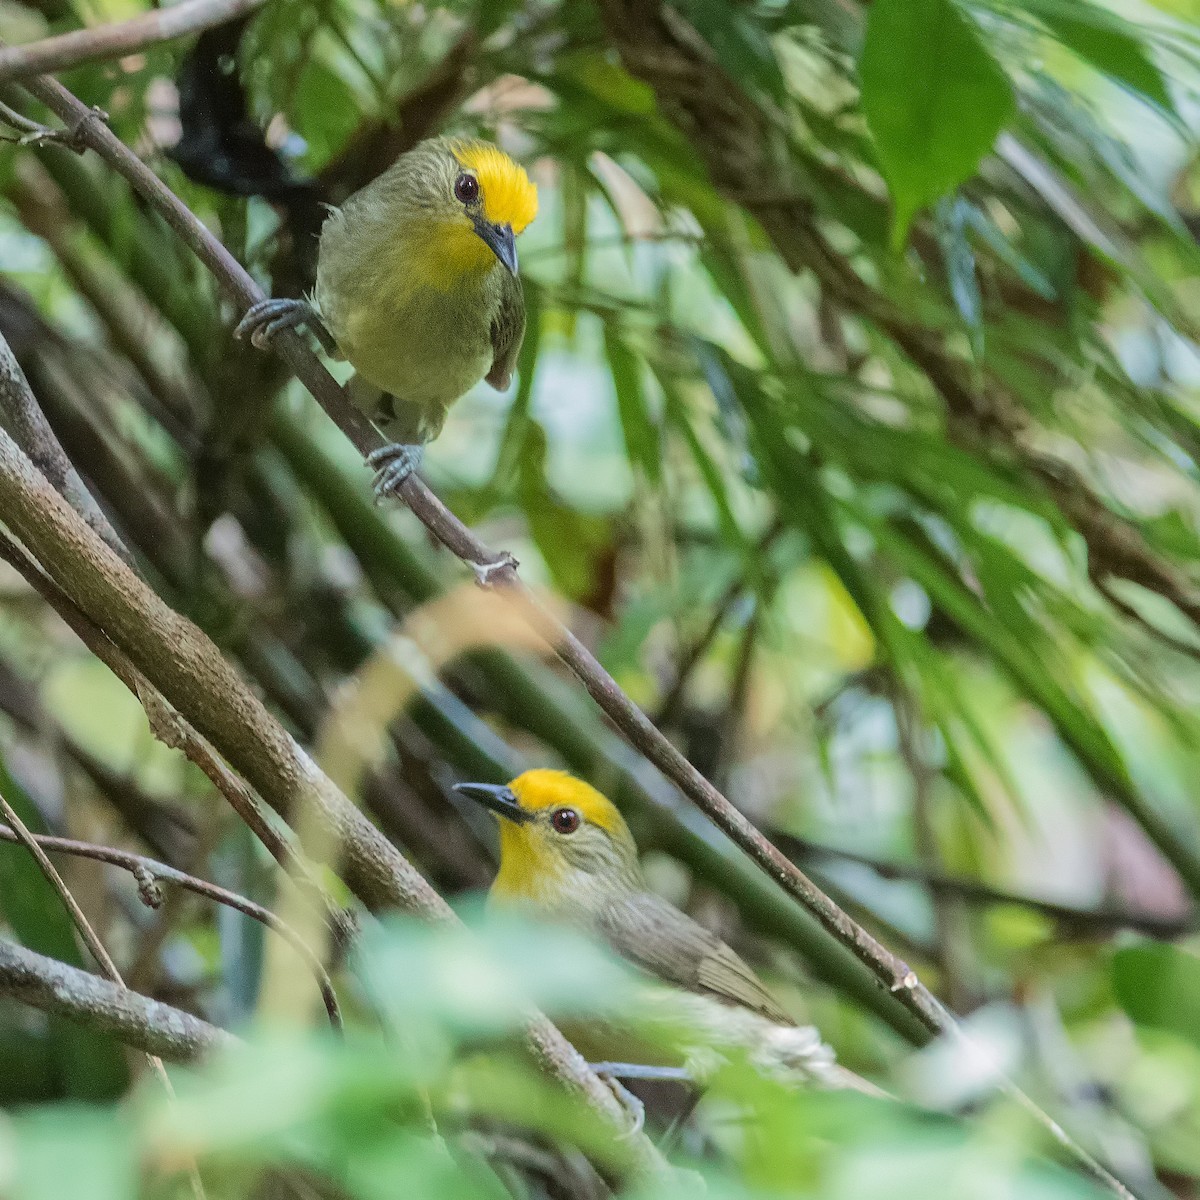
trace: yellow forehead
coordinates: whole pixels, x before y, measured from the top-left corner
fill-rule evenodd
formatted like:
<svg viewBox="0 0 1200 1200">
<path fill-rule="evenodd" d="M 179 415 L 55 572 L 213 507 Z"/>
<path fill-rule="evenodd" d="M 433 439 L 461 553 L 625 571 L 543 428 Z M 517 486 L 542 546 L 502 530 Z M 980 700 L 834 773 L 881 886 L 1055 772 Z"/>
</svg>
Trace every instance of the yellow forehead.
<svg viewBox="0 0 1200 1200">
<path fill-rule="evenodd" d="M 625 822 L 615 805 L 593 787 L 566 772 L 546 769 L 535 769 L 524 773 L 510 782 L 509 787 L 523 808 L 533 811 L 562 806 L 574 808 L 585 821 L 601 828 L 612 834 L 626 830 Z"/>
<path fill-rule="evenodd" d="M 479 181 L 484 216 L 496 225 L 510 225 L 515 233 L 521 233 L 535 217 L 538 209 L 537 189 L 521 166 L 496 146 L 483 142 L 457 142 L 452 145 L 452 151 L 462 166 L 473 172 Z"/>
</svg>

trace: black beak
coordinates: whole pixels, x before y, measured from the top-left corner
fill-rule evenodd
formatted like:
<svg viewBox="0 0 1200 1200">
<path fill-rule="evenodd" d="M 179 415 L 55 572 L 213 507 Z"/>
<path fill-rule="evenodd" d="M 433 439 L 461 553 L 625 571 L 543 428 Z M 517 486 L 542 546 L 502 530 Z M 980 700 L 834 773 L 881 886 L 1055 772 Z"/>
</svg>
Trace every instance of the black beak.
<svg viewBox="0 0 1200 1200">
<path fill-rule="evenodd" d="M 453 790 L 478 802 L 498 815 L 517 824 L 523 824 L 532 819 L 532 814 L 521 807 L 512 791 L 507 786 L 479 783 L 461 783 L 454 786 Z"/>
<path fill-rule="evenodd" d="M 510 224 L 496 225 L 479 216 L 475 221 L 475 230 L 480 238 L 492 249 L 498 259 L 514 277 L 518 275 L 518 263 L 514 232 Z"/>
</svg>

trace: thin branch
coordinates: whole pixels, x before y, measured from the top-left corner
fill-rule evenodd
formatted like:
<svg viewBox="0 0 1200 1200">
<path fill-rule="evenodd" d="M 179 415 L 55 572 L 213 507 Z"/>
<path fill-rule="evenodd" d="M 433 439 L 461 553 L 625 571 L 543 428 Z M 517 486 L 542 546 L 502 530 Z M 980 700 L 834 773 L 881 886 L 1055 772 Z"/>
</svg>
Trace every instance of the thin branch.
<svg viewBox="0 0 1200 1200">
<path fill-rule="evenodd" d="M 11 824 L 11 840 L 25 847 L 34 858 L 43 875 L 58 894 L 72 921 L 89 950 L 109 981 L 127 994 L 132 994 L 106 948 L 63 879 L 49 859 L 35 837 L 3 795 L 0 795 L 0 810 Z M 159 1079 L 169 1099 L 173 1101 L 175 1097 L 174 1089 L 161 1057 L 154 1052 L 147 1052 L 146 1056 L 152 1071 Z M 199 1200 L 205 1200 L 205 1192 L 195 1160 L 191 1158 L 186 1167 L 194 1196 Z"/>
<path fill-rule="evenodd" d="M 676 717 L 692 674 L 712 646 L 735 603 L 750 584 L 745 572 L 739 572 L 716 601 L 709 621 L 702 633 L 688 646 L 680 656 L 675 678 L 651 720 L 661 729 L 672 723 Z M 762 565 L 771 547 L 786 527 L 784 522 L 777 517 L 751 552 L 751 564 L 755 570 L 761 572 Z"/>
<path fill-rule="evenodd" d="M 1197 913 L 1193 912 L 1173 917 L 1112 907 L 1087 908 L 997 887 L 981 881 L 931 870 L 921 865 L 880 859 L 855 851 L 819 843 L 773 829 L 771 838 L 789 855 L 813 865 L 830 860 L 850 862 L 868 867 L 882 878 L 916 883 L 934 892 L 958 897 L 977 906 L 1012 905 L 1037 911 L 1071 928 L 1101 933 L 1125 929 L 1135 930 L 1156 938 L 1169 939 L 1188 935 L 1198 929 Z"/>
<path fill-rule="evenodd" d="M 773 879 L 804 906 L 872 971 L 931 1032 L 940 1032 L 948 1025 L 945 1010 L 905 963 L 858 925 L 776 848 L 658 731 L 646 715 L 630 700 L 585 646 L 550 613 L 542 615 L 555 634 L 554 649 L 626 737 Z M 90 110 L 54 80 L 43 77 L 26 80 L 25 87 L 76 132 L 78 140 L 109 162 L 163 217 L 210 270 L 227 293 L 243 308 L 265 298 L 248 273 L 174 194 L 101 122 L 88 119 Z M 515 559 L 488 549 L 413 473 L 402 485 L 398 494 L 434 537 L 467 563 L 488 569 L 489 582 L 522 590 L 532 604 L 538 603 L 517 579 Z M 354 406 L 298 333 L 285 331 L 272 344 L 359 452 L 365 454 L 382 446 L 384 438 Z"/>
<path fill-rule="evenodd" d="M 70 890 L 39 844 L 37 840 L 4 796 L 0 794 L 0 810 L 13 828 L 5 831 L 9 836 L 5 839 L 25 846 L 34 858 L 43 875 L 58 894 L 72 921 L 90 952 L 106 976 L 114 983 L 124 988 L 125 984 L 118 969 Z"/>
<path fill-rule="evenodd" d="M 58 71 L 99 60 L 120 58 L 157 44 L 176 39 L 233 21 L 261 6 L 266 0 L 182 0 L 169 7 L 157 8 L 124 21 L 68 32 L 25 45 L 0 48 L 0 82 L 51 71 Z"/>
<path fill-rule="evenodd" d="M 238 1041 L 230 1034 L 189 1013 L 131 991 L 88 972 L 41 955 L 0 938 L 0 993 L 46 1012 L 58 1014 L 80 1024 L 108 1034 L 142 1052 L 176 1062 L 192 1062 L 204 1056 L 234 1046 Z"/>
<path fill-rule="evenodd" d="M 339 1031 L 343 1025 L 340 1009 L 332 983 L 322 964 L 296 932 L 273 912 L 237 893 L 150 858 L 115 848 L 56 836 L 34 834 L 26 830 L 35 845 L 43 850 L 86 858 L 118 867 L 135 876 L 144 901 L 155 907 L 152 888 L 157 882 L 167 882 L 238 911 L 270 928 L 290 944 L 308 965 L 320 990 L 331 1024 Z M 16 843 L 24 840 L 17 831 L 0 825 L 0 839 Z M 0 796 L 0 805 L 8 808 Z"/>
<path fill-rule="evenodd" d="M 122 681 L 143 706 L 154 735 L 165 744 L 180 751 L 202 770 L 238 815 L 265 846 L 292 881 L 303 888 L 326 915 L 338 936 L 349 936 L 348 916 L 330 902 L 307 864 L 300 859 L 292 845 L 263 814 L 261 801 L 239 776 L 230 770 L 206 739 L 176 712 L 135 665 L 12 540 L 0 531 L 0 558 L 9 563 L 49 604 L 85 644 Z"/>
<path fill-rule="evenodd" d="M 448 905 L 409 862 L 343 794 L 284 729 L 202 631 L 163 602 L 62 500 L 4 431 L 0 429 L 0 507 L 10 528 L 36 552 L 55 586 L 45 591 L 53 604 L 56 592 L 67 597 L 79 616 L 104 620 L 104 631 L 89 632 L 103 658 L 114 646 L 153 687 L 139 692 L 136 675 L 127 672 L 124 680 L 138 695 L 159 735 L 173 729 L 184 737 L 180 716 L 204 739 L 216 742 L 246 779 L 281 815 L 306 807 L 316 814 L 342 854 L 349 886 L 371 907 L 396 906 L 437 924 L 457 921 Z M 531 1011 L 526 1029 L 527 1043 L 538 1062 L 590 1107 L 613 1133 L 627 1125 L 625 1113 L 608 1087 L 589 1069 L 584 1059 L 543 1015 Z M 644 1133 L 611 1143 L 608 1151 L 634 1169 L 658 1176 L 669 1168 Z M 9 540 L 5 555 L 24 556 Z"/>
<path fill-rule="evenodd" d="M 84 484 L 62 447 L 36 399 L 20 366 L 6 339 L 0 334 L 0 405 L 9 421 L 14 437 L 42 473 L 110 547 L 132 565 L 132 557 Z"/>
</svg>

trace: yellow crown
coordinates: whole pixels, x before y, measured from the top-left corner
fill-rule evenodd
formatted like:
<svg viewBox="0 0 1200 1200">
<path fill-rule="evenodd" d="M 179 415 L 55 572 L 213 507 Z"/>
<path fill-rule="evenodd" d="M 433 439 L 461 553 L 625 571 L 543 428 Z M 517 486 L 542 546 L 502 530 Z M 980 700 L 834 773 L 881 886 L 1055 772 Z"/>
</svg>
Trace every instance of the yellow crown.
<svg viewBox="0 0 1200 1200">
<path fill-rule="evenodd" d="M 460 141 L 452 144 L 452 152 L 464 167 L 474 172 L 479 183 L 484 216 L 495 225 L 510 225 L 515 233 L 520 234 L 536 216 L 538 208 L 537 190 L 524 169 L 509 156 L 497 147 L 489 143 L 474 141 Z"/>
<path fill-rule="evenodd" d="M 575 809 L 585 821 L 614 834 L 627 827 L 616 806 L 592 786 L 566 772 L 548 769 L 535 769 L 525 772 L 510 782 L 509 787 L 523 808 L 530 811 L 539 811 L 553 807 L 570 807 Z"/>
</svg>

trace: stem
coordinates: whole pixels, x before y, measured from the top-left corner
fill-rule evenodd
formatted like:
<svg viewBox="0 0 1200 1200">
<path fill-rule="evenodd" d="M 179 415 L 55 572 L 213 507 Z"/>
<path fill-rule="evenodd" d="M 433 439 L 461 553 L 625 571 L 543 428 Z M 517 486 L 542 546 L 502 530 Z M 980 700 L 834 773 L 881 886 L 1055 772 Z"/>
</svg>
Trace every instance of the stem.
<svg viewBox="0 0 1200 1200">
<path fill-rule="evenodd" d="M 88 972 L 35 953 L 9 941 L 0 939 L 0 993 L 47 1012 L 54 1013 L 112 1036 L 142 1052 L 176 1062 L 190 1062 L 236 1044 L 235 1037 L 189 1013 L 141 995 Z"/>
<path fill-rule="evenodd" d="M 544 610 L 539 617 L 551 632 L 554 649 L 623 734 L 780 886 L 807 908 L 826 929 L 846 945 L 927 1029 L 937 1033 L 947 1027 L 946 1012 L 908 966 L 854 921 L 773 845 L 670 744 L 575 636 Z M 44 76 L 27 79 L 23 85 L 76 132 L 80 143 L 96 151 L 132 184 L 208 267 L 225 291 L 244 309 L 265 298 L 253 279 L 188 208 L 101 122 L 87 119 L 90 111 L 59 83 Z M 397 493 L 434 537 L 467 564 L 491 568 L 490 579 L 497 586 L 519 589 L 531 605 L 541 607 L 517 577 L 515 559 L 492 551 L 458 520 L 414 473 L 407 478 Z M 365 455 L 385 444 L 381 435 L 348 400 L 344 392 L 296 332 L 287 330 L 272 342 L 283 358 L 359 451 Z M 379 841 L 378 854 L 401 857 L 366 820 L 356 834 Z M 374 880 L 358 881 L 373 891 Z M 406 862 L 406 874 L 417 875 Z"/>
<path fill-rule="evenodd" d="M 136 877 L 141 891 L 159 881 L 165 881 L 238 911 L 270 928 L 287 941 L 305 961 L 314 975 L 331 1023 L 339 1031 L 343 1026 L 339 1005 L 331 980 L 321 963 L 294 930 L 270 910 L 234 892 L 147 857 L 114 848 L 56 836 L 35 834 L 25 829 L 32 841 L 25 844 L 48 851 L 86 858 L 125 869 Z M 24 841 L 20 833 L 0 825 L 0 839 L 16 843 Z M 9 814 L 9 807 L 0 796 L 0 804 Z"/>
<path fill-rule="evenodd" d="M 157 8 L 124 21 L 68 32 L 25 45 L 0 48 L 0 82 L 21 78 L 47 71 L 59 71 L 98 60 L 120 58 L 156 44 L 186 36 L 232 21 L 261 6 L 266 0 L 182 0 L 169 7 Z"/>
</svg>

